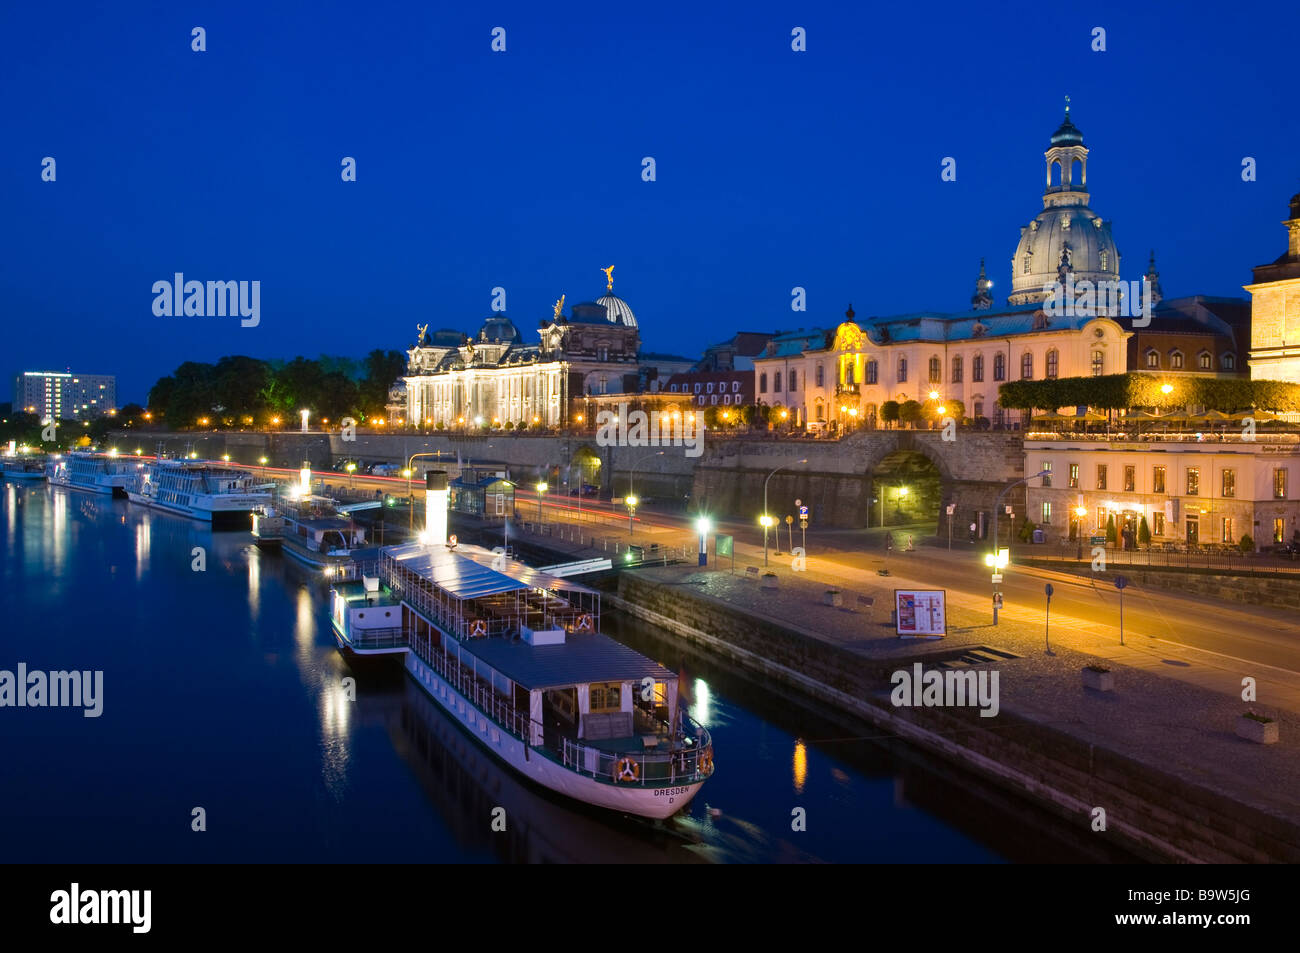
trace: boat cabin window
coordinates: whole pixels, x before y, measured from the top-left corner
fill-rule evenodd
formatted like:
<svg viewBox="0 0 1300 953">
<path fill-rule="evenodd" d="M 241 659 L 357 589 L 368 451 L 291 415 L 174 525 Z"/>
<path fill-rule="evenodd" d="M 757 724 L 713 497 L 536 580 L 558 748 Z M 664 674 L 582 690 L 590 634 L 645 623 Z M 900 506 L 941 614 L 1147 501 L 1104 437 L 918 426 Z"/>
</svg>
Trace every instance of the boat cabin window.
<svg viewBox="0 0 1300 953">
<path fill-rule="evenodd" d="M 591 684 L 590 689 L 590 696 L 589 707 L 592 712 L 617 711 L 621 710 L 621 685 L 617 683 L 610 684 Z"/>
</svg>

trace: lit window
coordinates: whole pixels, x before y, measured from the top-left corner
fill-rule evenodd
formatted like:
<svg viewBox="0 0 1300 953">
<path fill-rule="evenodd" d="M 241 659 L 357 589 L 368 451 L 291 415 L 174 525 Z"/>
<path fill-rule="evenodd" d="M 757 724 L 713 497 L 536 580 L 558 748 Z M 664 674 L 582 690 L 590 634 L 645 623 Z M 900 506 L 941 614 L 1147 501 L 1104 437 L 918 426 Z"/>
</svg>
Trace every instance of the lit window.
<svg viewBox="0 0 1300 953">
<path fill-rule="evenodd" d="M 1098 490 L 1107 490 L 1107 465 L 1099 464 L 1096 467 L 1096 481 Z"/>
<path fill-rule="evenodd" d="M 1155 466 L 1153 469 L 1153 493 L 1166 493 L 1166 468 L 1163 466 Z"/>
<path fill-rule="evenodd" d="M 1186 475 L 1186 495 L 1199 495 L 1199 468 L 1188 468 Z"/>
<path fill-rule="evenodd" d="M 1098 350 L 1094 350 L 1091 355 L 1091 370 L 1092 376 L 1102 376 L 1104 365 L 1104 355 L 1102 351 Z"/>
<path fill-rule="evenodd" d="M 1181 370 L 1184 366 L 1183 354 L 1178 351 L 1174 351 L 1171 355 L 1171 368 L 1175 370 Z"/>
<path fill-rule="evenodd" d="M 1080 465 L 1076 463 L 1069 464 L 1068 488 L 1079 488 L 1079 475 Z"/>
<path fill-rule="evenodd" d="M 1274 499 L 1286 499 L 1287 495 L 1287 470 L 1283 468 L 1276 468 L 1274 471 Z"/>
<path fill-rule="evenodd" d="M 1224 469 L 1222 472 L 1222 490 L 1221 495 L 1226 498 L 1230 498 L 1235 497 L 1235 471 L 1232 469 Z"/>
<path fill-rule="evenodd" d="M 1159 356 L 1157 350 L 1151 349 L 1146 352 L 1146 367 L 1150 369 L 1158 369 L 1159 365 Z"/>
</svg>

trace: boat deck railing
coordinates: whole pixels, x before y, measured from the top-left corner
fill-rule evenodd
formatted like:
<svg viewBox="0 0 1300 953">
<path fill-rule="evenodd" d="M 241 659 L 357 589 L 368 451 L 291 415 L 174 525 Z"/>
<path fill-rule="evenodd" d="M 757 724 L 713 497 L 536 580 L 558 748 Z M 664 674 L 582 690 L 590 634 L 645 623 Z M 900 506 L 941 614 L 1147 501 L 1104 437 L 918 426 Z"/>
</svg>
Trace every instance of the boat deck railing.
<svg viewBox="0 0 1300 953">
<path fill-rule="evenodd" d="M 701 781 L 711 776 L 713 748 L 710 733 L 701 726 L 692 725 L 693 736 L 689 745 L 681 747 L 670 745 L 662 751 L 658 746 L 637 751 L 612 751 L 561 737 L 562 761 L 565 766 L 581 774 L 589 775 L 595 779 L 636 786 L 657 785 Z M 656 735 L 656 740 L 668 740 Z"/>
<path fill-rule="evenodd" d="M 373 649 L 396 648 L 407 646 L 407 637 L 405 631 L 401 626 L 392 627 L 363 629 L 353 628 L 348 633 L 347 637 L 350 644 L 356 649 L 368 650 Z"/>
<path fill-rule="evenodd" d="M 438 674 L 504 730 L 528 743 L 528 730 L 531 720 L 528 714 L 517 710 L 509 699 L 496 692 L 492 685 L 482 680 L 471 670 L 440 651 L 435 651 L 430 638 L 416 635 L 410 638 L 410 649 Z"/>
</svg>

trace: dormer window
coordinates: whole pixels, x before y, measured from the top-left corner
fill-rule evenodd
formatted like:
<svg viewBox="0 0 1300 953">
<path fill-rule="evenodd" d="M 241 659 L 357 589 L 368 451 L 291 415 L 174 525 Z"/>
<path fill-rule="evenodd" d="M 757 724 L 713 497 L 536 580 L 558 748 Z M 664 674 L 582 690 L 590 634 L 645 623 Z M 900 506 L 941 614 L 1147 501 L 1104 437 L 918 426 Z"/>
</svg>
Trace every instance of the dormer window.
<svg viewBox="0 0 1300 953">
<path fill-rule="evenodd" d="M 1235 357 L 1231 354 L 1224 354 L 1221 358 L 1221 366 L 1223 370 L 1235 370 Z"/>
<path fill-rule="evenodd" d="M 1198 368 L 1204 371 L 1208 371 L 1212 369 L 1212 359 L 1211 354 L 1207 351 L 1203 351 L 1198 354 Z"/>
<path fill-rule="evenodd" d="M 1158 352 L 1154 349 L 1149 349 L 1145 352 L 1146 366 L 1149 369 L 1158 369 L 1160 364 Z"/>
<path fill-rule="evenodd" d="M 1184 357 L 1181 351 L 1175 350 L 1170 353 L 1171 363 L 1171 368 L 1175 370 L 1182 370 L 1184 367 Z"/>
</svg>

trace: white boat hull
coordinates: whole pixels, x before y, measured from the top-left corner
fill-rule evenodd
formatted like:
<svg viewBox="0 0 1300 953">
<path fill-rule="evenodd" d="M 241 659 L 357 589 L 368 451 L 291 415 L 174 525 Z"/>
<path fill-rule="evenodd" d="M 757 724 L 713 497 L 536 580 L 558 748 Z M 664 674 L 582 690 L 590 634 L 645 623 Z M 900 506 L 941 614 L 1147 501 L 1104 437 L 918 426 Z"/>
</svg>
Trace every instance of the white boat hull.
<svg viewBox="0 0 1300 953">
<path fill-rule="evenodd" d="M 655 819 L 664 819 L 678 812 L 689 803 L 703 785 L 703 779 L 672 787 L 628 785 L 618 785 L 577 772 L 558 763 L 536 748 L 525 745 L 522 739 L 502 730 L 412 651 L 407 653 L 405 661 L 407 672 L 428 695 L 495 757 L 523 776 L 549 789 L 580 801 L 614 811 Z"/>
</svg>

